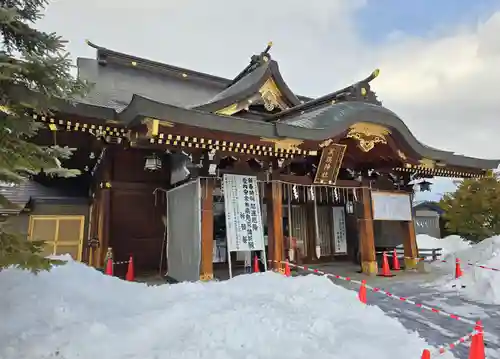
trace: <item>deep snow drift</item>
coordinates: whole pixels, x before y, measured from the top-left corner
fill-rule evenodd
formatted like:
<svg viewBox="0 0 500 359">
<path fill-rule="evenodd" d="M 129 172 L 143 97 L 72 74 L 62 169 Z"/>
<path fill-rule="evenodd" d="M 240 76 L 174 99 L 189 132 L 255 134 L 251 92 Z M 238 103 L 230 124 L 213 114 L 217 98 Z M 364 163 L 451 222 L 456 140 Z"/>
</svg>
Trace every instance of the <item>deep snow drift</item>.
<svg viewBox="0 0 500 359">
<path fill-rule="evenodd" d="M 287 278 L 270 272 L 236 277 L 228 282 L 167 285 L 151 287 L 106 276 L 82 264 L 69 261 L 67 265 L 55 268 L 50 272 L 36 276 L 17 270 L 0 271 L 0 359 L 80 358 L 132 359 L 205 358 L 209 359 L 270 358 L 361 359 L 418 358 L 428 345 L 415 333 L 410 333 L 395 319 L 389 318 L 377 307 L 363 305 L 356 299 L 356 293 L 335 285 L 323 277 L 314 276 Z M 449 353 L 444 357 L 453 358 Z"/>
<path fill-rule="evenodd" d="M 484 240 L 467 248 L 448 253 L 444 258 L 448 263 L 435 264 L 436 266 L 450 273 L 448 280 L 443 280 L 438 283 L 445 290 L 449 290 L 453 284 L 459 292 L 464 294 L 470 299 L 490 304 L 500 304 L 500 271 L 496 271 L 477 267 L 477 265 L 481 265 L 492 268 L 500 269 L 500 236 L 495 236 Z M 453 276 L 455 265 L 455 258 L 459 258 L 462 264 L 461 267 L 464 274 L 460 280 L 456 281 L 450 278 Z M 475 266 L 468 264 L 475 264 Z M 460 287 L 465 286 L 465 288 Z"/>
<path fill-rule="evenodd" d="M 470 248 L 471 244 L 459 236 L 455 235 L 451 235 L 444 238 L 439 239 L 423 234 L 419 234 L 417 237 L 417 244 L 418 248 L 429 249 L 442 248 L 442 255 L 445 256 L 449 254 L 454 253 L 458 251 Z"/>
</svg>

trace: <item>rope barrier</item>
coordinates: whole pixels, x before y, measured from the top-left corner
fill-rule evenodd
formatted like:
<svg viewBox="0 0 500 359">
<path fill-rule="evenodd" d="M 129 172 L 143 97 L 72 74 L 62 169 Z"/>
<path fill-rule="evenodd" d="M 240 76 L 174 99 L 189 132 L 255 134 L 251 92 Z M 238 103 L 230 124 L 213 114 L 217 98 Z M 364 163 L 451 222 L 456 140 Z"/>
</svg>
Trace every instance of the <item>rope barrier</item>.
<svg viewBox="0 0 500 359">
<path fill-rule="evenodd" d="M 481 332 L 475 330 L 463 336 L 455 341 L 451 343 L 446 344 L 439 347 L 437 349 L 434 353 L 436 355 L 441 355 L 448 351 L 450 351 L 454 349 L 457 345 L 462 344 L 466 342 L 472 338 L 472 337 L 481 333 Z"/>
<path fill-rule="evenodd" d="M 369 290 L 375 293 L 379 293 L 396 300 L 414 305 L 420 309 L 432 312 L 453 319 L 466 323 L 470 325 L 476 325 L 476 322 L 470 320 L 459 316 L 455 314 L 448 313 L 440 309 L 431 307 L 422 303 L 418 303 L 405 297 L 401 297 L 380 288 L 370 286 L 365 283 L 365 287 Z M 299 265 L 288 262 L 270 260 L 268 261 L 280 264 L 284 264 L 288 263 L 289 266 L 297 268 L 317 274 L 324 276 L 333 278 L 361 285 L 362 282 L 351 278 L 325 272 L 317 269 Z"/>
<path fill-rule="evenodd" d="M 469 266 L 477 267 L 478 268 L 490 270 L 498 272 L 500 272 L 500 269 L 486 266 L 473 263 L 468 262 L 464 263 Z M 437 262 L 448 263 L 455 263 L 454 261 L 442 260 L 436 260 Z"/>
</svg>

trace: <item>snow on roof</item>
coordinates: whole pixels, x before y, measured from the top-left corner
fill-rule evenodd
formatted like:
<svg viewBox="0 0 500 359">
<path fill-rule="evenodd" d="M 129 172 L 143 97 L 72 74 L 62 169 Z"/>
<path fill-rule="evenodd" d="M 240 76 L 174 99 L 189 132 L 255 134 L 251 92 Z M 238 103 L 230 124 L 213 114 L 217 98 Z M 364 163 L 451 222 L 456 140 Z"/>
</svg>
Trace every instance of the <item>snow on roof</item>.
<svg viewBox="0 0 500 359">
<path fill-rule="evenodd" d="M 399 321 L 387 316 L 377 306 L 364 306 L 356 297 L 356 293 L 335 285 L 324 277 L 313 276 L 288 278 L 271 272 L 240 276 L 226 282 L 177 284 L 152 287 L 144 284 L 126 282 L 114 277 L 105 276 L 93 269 L 66 258 L 67 264 L 36 276 L 19 270 L 9 269 L 0 272 L 0 315 L 2 322 L 0 329 L 0 357 L 4 359 L 43 358 L 49 357 L 90 359 L 95 357 L 111 359 L 182 358 L 232 359 L 247 358 L 325 358 L 366 359 L 367 355 L 372 359 L 401 358 L 418 358 L 428 344 L 415 333 L 408 332 Z"/>
</svg>

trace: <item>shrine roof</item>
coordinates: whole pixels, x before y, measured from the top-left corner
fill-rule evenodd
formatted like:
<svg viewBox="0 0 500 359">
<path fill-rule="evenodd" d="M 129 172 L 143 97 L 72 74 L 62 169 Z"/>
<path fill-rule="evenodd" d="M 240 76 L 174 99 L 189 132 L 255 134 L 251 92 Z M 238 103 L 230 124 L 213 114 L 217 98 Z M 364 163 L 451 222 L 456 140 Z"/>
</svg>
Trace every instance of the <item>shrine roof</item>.
<svg viewBox="0 0 500 359">
<path fill-rule="evenodd" d="M 229 79 L 158 62 L 115 51 L 87 42 L 89 46 L 96 49 L 96 59 L 77 58 L 78 77 L 94 84 L 93 88 L 87 96 L 80 101 L 94 105 L 108 107 L 119 111 L 125 108 L 135 94 L 180 107 L 201 109 L 205 111 L 214 111 L 240 100 L 258 91 L 264 82 L 270 77 L 275 81 L 291 107 L 311 99 L 303 96 L 296 97 L 285 83 L 279 71 L 278 64 L 271 59 L 267 49 L 259 55 L 252 56 L 250 64 L 233 79 Z"/>
<path fill-rule="evenodd" d="M 437 161 L 442 161 L 451 165 L 475 168 L 496 168 L 500 163 L 498 160 L 487 160 L 457 155 L 452 152 L 437 149 L 423 144 L 417 140 L 403 121 L 392 111 L 380 105 L 358 101 L 348 101 L 328 105 L 318 108 L 313 108 L 310 110 L 297 111 L 293 109 L 286 114 L 279 117 L 279 121 L 276 123 L 277 127 L 283 126 L 280 132 L 282 136 L 293 136 L 294 129 L 297 128 L 313 130 L 317 140 L 321 140 L 325 135 L 321 133 L 327 133 L 329 137 L 334 137 L 346 131 L 351 126 L 358 122 L 372 123 L 384 126 L 399 133 L 412 148 L 423 157 L 430 158 Z"/>
<path fill-rule="evenodd" d="M 270 44 L 261 54 L 252 56 L 250 63 L 244 70 L 237 75 L 226 89 L 204 104 L 194 107 L 197 109 L 212 112 L 249 98 L 260 91 L 259 90 L 270 78 L 274 81 L 279 89 L 283 94 L 288 106 L 292 107 L 300 105 L 302 102 L 291 90 L 284 81 L 279 69 L 277 62 L 271 59 L 269 52 Z"/>
<path fill-rule="evenodd" d="M 279 72 L 278 66 L 268 53 L 269 47 L 259 55 L 253 56 L 249 65 L 232 80 L 143 59 L 103 48 L 90 43 L 97 51 L 97 60 L 79 59 L 79 76 L 97 83 L 90 95 L 71 105 L 63 101 L 58 101 L 55 107 L 61 112 L 118 123 L 127 129 L 139 124 L 145 119 L 153 119 L 242 135 L 270 138 L 292 138 L 301 140 L 321 141 L 340 136 L 356 123 L 365 122 L 385 126 L 404 139 L 408 146 L 423 157 L 445 162 L 451 165 L 484 169 L 496 168 L 500 161 L 467 157 L 429 147 L 419 142 L 404 123 L 395 113 L 384 107 L 370 87 L 370 82 L 378 76 L 379 70 L 375 71 L 366 78 L 342 89 L 315 99 L 295 96 L 284 82 Z M 244 99 L 258 90 L 269 77 L 273 79 L 291 108 L 272 115 L 268 118 L 254 119 L 245 118 L 236 113 L 232 116 L 214 113 L 218 109 Z"/>
</svg>

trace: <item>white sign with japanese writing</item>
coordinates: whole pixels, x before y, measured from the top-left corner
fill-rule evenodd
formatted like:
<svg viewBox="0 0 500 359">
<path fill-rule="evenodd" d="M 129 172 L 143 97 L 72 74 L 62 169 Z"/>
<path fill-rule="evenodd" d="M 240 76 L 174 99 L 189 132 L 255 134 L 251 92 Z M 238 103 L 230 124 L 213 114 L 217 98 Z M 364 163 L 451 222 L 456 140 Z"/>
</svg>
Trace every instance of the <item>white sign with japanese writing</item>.
<svg viewBox="0 0 500 359">
<path fill-rule="evenodd" d="M 226 221 L 226 229 L 228 252 L 255 251 L 260 251 L 264 250 L 264 240 L 262 218 L 259 197 L 257 178 L 253 176 L 234 175 L 230 174 L 224 174 L 223 179 L 224 197 Z"/>
<path fill-rule="evenodd" d="M 379 191 L 372 191 L 371 195 L 372 199 L 373 213 L 373 220 L 378 220 L 410 221 L 412 220 L 412 208 L 410 195 L 406 193 L 394 193 Z"/>
<path fill-rule="evenodd" d="M 343 255 L 347 254 L 347 243 L 346 230 L 345 215 L 345 211 L 343 207 L 332 207 L 333 219 L 334 241 L 334 255 Z"/>
</svg>

